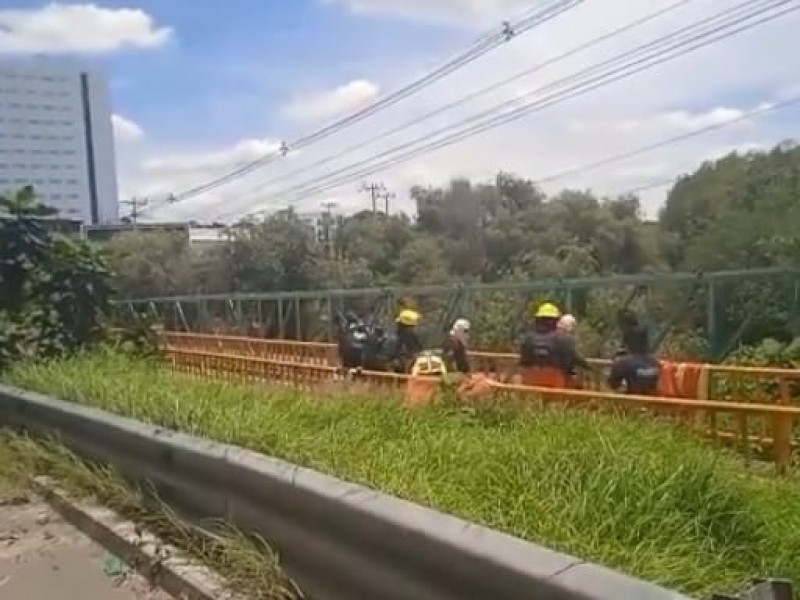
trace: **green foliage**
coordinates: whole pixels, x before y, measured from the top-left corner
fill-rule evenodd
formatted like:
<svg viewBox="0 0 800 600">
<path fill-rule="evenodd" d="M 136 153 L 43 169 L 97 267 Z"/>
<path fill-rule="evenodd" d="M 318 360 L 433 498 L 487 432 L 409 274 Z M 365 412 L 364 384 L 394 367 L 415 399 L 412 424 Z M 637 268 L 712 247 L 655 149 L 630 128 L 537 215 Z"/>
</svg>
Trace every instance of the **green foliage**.
<svg viewBox="0 0 800 600">
<path fill-rule="evenodd" d="M 800 265 L 800 148 L 783 143 L 771 151 L 729 155 L 677 180 L 657 221 L 643 220 L 637 196 L 600 197 L 589 191 L 567 190 L 548 196 L 528 180 L 501 172 L 492 183 L 478 184 L 459 178 L 440 188 L 415 187 L 409 192 L 417 208 L 416 222 L 403 215 L 374 214 L 366 211 L 332 221 L 331 237 L 319 242 L 312 228 L 290 209 L 231 229 L 231 241 L 212 253 L 190 247 L 184 240 L 176 250 L 174 240 L 140 236 L 134 247 L 130 238 L 119 237 L 108 245 L 124 296 L 148 297 L 205 292 L 280 291 L 369 286 L 528 282 L 537 280 L 679 270 L 691 272 L 758 267 L 790 267 Z M 749 345 L 771 336 L 785 341 L 797 330 L 800 314 L 793 281 L 742 281 L 715 288 L 715 329 L 707 332 L 707 297 L 687 299 L 687 289 L 651 289 L 636 309 L 648 313 L 654 333 L 670 322 L 675 330 L 667 339 L 670 352 L 677 356 L 714 357 L 727 347 L 742 322 L 741 340 Z M 521 324 L 525 299 L 499 294 L 474 303 L 468 316 L 474 323 L 475 342 L 486 348 L 507 349 Z M 574 291 L 571 309 L 585 324 L 588 347 L 601 349 L 613 345 L 614 314 L 626 301 L 629 290 Z M 675 320 L 673 313 L 682 309 L 685 314 Z M 711 337 L 711 348 L 699 341 Z"/>
<path fill-rule="evenodd" d="M 86 243 L 52 233 L 44 225 L 43 217 L 52 215 L 53 211 L 36 203 L 32 188 L 24 188 L 11 197 L 0 197 L 0 208 L 6 214 L 0 214 L 0 369 L 21 356 L 49 357 L 76 350 L 101 340 L 103 332 L 103 316 L 109 312 L 112 291 L 109 273 L 96 250 Z"/>
<path fill-rule="evenodd" d="M 125 327 L 115 330 L 114 334 L 110 337 L 111 347 L 126 354 L 142 358 L 163 358 L 162 343 L 159 333 L 159 328 L 163 327 L 152 315 L 142 311 L 125 323 Z"/>
<path fill-rule="evenodd" d="M 105 353 L 46 364 L 17 366 L 7 377 L 8 382 L 164 426 L 253 449 L 409 499 L 701 597 L 717 592 L 738 590 L 748 578 L 757 574 L 800 579 L 800 494 L 796 479 L 761 476 L 732 454 L 712 446 L 680 428 L 651 419 L 497 405 L 468 412 L 444 405 L 411 412 L 403 409 L 393 396 L 313 392 L 199 380 L 172 374 L 155 363 Z"/>
<path fill-rule="evenodd" d="M 725 363 L 753 367 L 796 369 L 800 368 L 800 338 L 796 338 L 788 343 L 769 338 L 756 345 L 739 347 L 726 358 Z M 754 401 L 766 401 L 773 403 L 780 397 L 781 391 L 778 381 L 761 378 L 744 378 L 719 375 L 712 378 L 712 393 L 714 398 L 739 401 L 743 398 L 750 398 Z M 800 381 L 788 381 L 788 394 L 795 399 L 800 398 Z"/>
<path fill-rule="evenodd" d="M 789 369 L 800 369 L 800 338 L 796 338 L 789 343 L 785 343 L 772 339 L 767 339 L 755 346 L 743 346 L 729 355 L 726 362 L 730 364 L 738 364 L 757 367 L 773 367 Z"/>
</svg>

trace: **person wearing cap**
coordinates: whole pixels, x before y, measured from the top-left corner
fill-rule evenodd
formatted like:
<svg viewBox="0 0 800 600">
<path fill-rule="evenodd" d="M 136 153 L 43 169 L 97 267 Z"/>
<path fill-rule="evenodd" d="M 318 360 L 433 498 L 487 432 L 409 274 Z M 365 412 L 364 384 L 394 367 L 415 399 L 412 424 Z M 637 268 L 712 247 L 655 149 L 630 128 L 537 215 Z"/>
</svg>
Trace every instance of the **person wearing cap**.
<svg viewBox="0 0 800 600">
<path fill-rule="evenodd" d="M 557 328 L 562 315 L 561 311 L 555 304 L 547 302 L 540 305 L 535 311 L 533 329 L 523 338 L 520 348 L 520 365 L 523 383 L 540 387 L 565 388 L 569 386 L 575 367 L 586 363 L 577 353 L 573 338 Z"/>
<path fill-rule="evenodd" d="M 443 355 L 445 359 L 449 372 L 459 372 L 465 374 L 469 374 L 471 370 L 470 364 L 468 358 L 467 350 L 471 326 L 469 321 L 464 318 L 460 318 L 455 321 L 445 342 Z"/>
</svg>

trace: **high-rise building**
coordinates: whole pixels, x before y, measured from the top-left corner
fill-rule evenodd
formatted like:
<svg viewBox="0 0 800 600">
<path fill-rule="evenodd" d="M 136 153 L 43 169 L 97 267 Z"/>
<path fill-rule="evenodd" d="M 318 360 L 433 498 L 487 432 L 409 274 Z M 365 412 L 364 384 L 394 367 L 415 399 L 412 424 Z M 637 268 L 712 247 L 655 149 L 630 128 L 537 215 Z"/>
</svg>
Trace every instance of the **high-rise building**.
<svg viewBox="0 0 800 600">
<path fill-rule="evenodd" d="M 118 221 L 118 193 L 109 88 L 107 81 L 100 73 L 83 69 L 78 66 L 44 60 L 0 62 L 0 194 L 27 185 L 33 185 L 42 202 L 60 211 L 59 216 L 80 220 L 86 223 L 112 223 Z"/>
</svg>

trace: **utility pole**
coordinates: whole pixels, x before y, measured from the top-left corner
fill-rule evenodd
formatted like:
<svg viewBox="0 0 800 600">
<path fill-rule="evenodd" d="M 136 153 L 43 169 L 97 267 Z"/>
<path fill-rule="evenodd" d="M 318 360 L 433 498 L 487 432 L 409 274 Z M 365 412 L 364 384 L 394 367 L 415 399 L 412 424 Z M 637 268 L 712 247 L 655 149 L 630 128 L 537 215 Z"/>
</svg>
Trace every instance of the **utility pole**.
<svg viewBox="0 0 800 600">
<path fill-rule="evenodd" d="M 131 206 L 131 210 L 129 216 L 134 227 L 136 228 L 139 216 L 144 208 L 148 205 L 149 201 L 147 198 L 139 198 L 133 197 L 129 200 L 121 200 L 120 204 Z"/>
<path fill-rule="evenodd" d="M 370 182 L 369 184 L 365 183 L 362 186 L 359 191 L 364 192 L 369 192 L 371 200 L 371 205 L 373 214 L 377 213 L 377 200 L 380 193 L 387 191 L 383 183 Z"/>
<path fill-rule="evenodd" d="M 333 258 L 333 249 L 334 245 L 333 232 L 333 222 L 332 209 L 337 206 L 337 203 L 332 201 L 322 202 L 321 206 L 326 210 L 323 214 L 323 230 L 324 242 L 326 243 L 328 256 L 329 258 Z"/>
<path fill-rule="evenodd" d="M 379 192 L 378 197 L 384 200 L 385 215 L 388 217 L 389 213 L 389 200 L 394 198 L 397 196 L 392 192 L 390 192 L 384 189 L 383 191 Z"/>
<path fill-rule="evenodd" d="M 388 215 L 389 209 L 389 200 L 395 197 L 395 194 L 388 191 L 383 183 L 371 182 L 370 184 L 364 183 L 359 190 L 362 192 L 369 192 L 371 200 L 371 205 L 373 214 L 377 213 L 377 203 L 379 199 L 384 201 L 386 215 Z"/>
</svg>

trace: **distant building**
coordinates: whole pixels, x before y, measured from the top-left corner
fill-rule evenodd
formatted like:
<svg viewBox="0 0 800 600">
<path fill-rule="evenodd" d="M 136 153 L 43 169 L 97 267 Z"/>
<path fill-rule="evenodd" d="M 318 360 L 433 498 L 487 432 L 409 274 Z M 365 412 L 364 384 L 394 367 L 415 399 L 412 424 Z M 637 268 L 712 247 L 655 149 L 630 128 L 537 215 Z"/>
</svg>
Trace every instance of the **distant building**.
<svg viewBox="0 0 800 600">
<path fill-rule="evenodd" d="M 199 249 L 209 249 L 231 242 L 233 231 L 234 230 L 222 227 L 192 227 L 189 231 L 190 244 Z"/>
<path fill-rule="evenodd" d="M 31 184 L 43 202 L 59 211 L 61 217 L 92 224 L 118 222 L 118 196 L 114 144 L 108 83 L 102 75 L 76 66 L 46 59 L 0 61 L 0 194 Z"/>
<path fill-rule="evenodd" d="M 136 231 L 142 233 L 169 233 L 180 234 L 186 237 L 187 241 L 190 239 L 190 226 L 185 223 L 140 223 L 135 225 L 131 223 L 118 223 L 116 224 L 94 225 L 86 225 L 83 227 L 84 235 L 88 240 L 100 242 L 107 241 L 121 234 Z"/>
<path fill-rule="evenodd" d="M 337 231 L 341 223 L 341 217 L 326 211 L 313 212 L 297 213 L 298 219 L 313 229 L 317 241 L 321 243 L 326 243 L 331 242 L 335 239 Z"/>
</svg>

